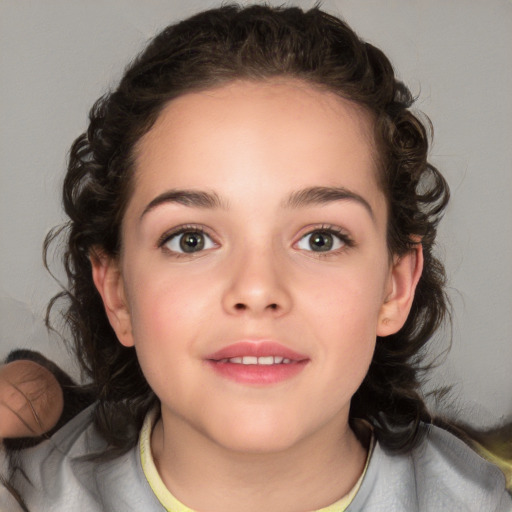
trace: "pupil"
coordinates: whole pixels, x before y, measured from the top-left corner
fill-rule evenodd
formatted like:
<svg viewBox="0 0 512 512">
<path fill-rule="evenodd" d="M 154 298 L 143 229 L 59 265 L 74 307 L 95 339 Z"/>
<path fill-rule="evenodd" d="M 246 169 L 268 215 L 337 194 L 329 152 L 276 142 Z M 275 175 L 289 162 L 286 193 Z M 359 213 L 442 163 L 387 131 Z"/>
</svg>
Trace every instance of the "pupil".
<svg viewBox="0 0 512 512">
<path fill-rule="evenodd" d="M 333 240 L 332 236 L 328 233 L 317 232 L 311 235 L 310 241 L 310 245 L 312 249 L 320 252 L 325 251 L 330 251 L 333 245 Z"/>
<path fill-rule="evenodd" d="M 180 242 L 180 248 L 185 252 L 189 253 L 201 250 L 204 246 L 204 238 L 202 234 L 194 232 L 189 232 L 182 235 Z"/>
</svg>

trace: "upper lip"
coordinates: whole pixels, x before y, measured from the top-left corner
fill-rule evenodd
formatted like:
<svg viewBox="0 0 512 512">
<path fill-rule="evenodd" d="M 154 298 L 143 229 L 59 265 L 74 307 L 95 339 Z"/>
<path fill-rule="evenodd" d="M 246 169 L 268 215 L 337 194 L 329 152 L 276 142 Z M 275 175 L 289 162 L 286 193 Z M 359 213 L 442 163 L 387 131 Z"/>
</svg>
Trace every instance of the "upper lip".
<svg viewBox="0 0 512 512">
<path fill-rule="evenodd" d="M 264 340 L 260 341 L 241 341 L 228 345 L 217 351 L 207 356 L 205 359 L 217 361 L 237 357 L 250 356 L 261 357 L 270 356 L 287 358 L 293 361 L 301 361 L 309 358 L 305 355 L 297 352 L 275 341 Z"/>
</svg>

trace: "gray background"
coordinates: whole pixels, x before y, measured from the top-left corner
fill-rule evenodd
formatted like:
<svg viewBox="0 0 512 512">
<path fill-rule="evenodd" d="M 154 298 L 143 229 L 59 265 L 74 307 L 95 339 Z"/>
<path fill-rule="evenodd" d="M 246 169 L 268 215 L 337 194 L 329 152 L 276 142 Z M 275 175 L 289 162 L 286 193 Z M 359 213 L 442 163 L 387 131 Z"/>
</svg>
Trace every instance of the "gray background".
<svg viewBox="0 0 512 512">
<path fill-rule="evenodd" d="M 417 106 L 431 118 L 436 131 L 431 156 L 433 163 L 442 169 L 451 186 L 453 198 L 440 233 L 439 251 L 446 264 L 450 278 L 450 292 L 454 307 L 453 342 L 451 353 L 435 373 L 429 387 L 454 383 L 451 412 L 482 426 L 512 418 L 512 2 L 508 0 L 325 0 L 324 8 L 345 18 L 363 37 L 381 47 L 390 57 L 401 77 L 419 97 Z M 48 354 L 70 371 L 77 373 L 56 335 L 48 336 L 42 323 L 46 301 L 59 289 L 41 265 L 41 245 L 46 232 L 61 221 L 59 189 L 65 166 L 66 153 L 73 139 L 85 129 L 87 112 L 93 101 L 118 79 L 125 64 L 157 30 L 172 21 L 218 3 L 213 1 L 129 0 L 0 0 L 0 241 L 1 245 L 0 286 L 0 356 L 5 356 L 11 348 L 27 346 Z M 450 332 L 433 342 L 433 350 L 442 351 Z M 313 1 L 291 2 L 308 8 Z"/>
</svg>

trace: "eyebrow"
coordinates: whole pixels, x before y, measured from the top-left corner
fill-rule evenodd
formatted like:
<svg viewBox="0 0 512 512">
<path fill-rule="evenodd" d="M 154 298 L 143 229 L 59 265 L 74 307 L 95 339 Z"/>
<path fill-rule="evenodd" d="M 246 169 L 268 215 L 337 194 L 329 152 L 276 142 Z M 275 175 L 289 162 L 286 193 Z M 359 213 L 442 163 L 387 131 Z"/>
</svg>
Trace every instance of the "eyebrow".
<svg viewBox="0 0 512 512">
<path fill-rule="evenodd" d="M 369 203 L 361 196 L 343 187 L 333 187 L 315 186 L 299 190 L 291 194 L 284 202 L 284 207 L 289 208 L 296 209 L 310 206 L 327 204 L 338 201 L 354 201 L 362 205 L 368 212 L 373 220 L 375 220 L 374 213 Z M 219 195 L 213 192 L 182 189 L 172 189 L 159 195 L 150 202 L 145 208 L 141 215 L 141 218 L 155 208 L 163 204 L 170 203 L 175 203 L 190 207 L 206 209 L 227 208 L 227 202 L 223 201 Z"/>
<path fill-rule="evenodd" d="M 343 187 L 332 187 L 316 186 L 303 189 L 292 193 L 285 202 L 284 206 L 288 208 L 298 208 L 316 205 L 323 205 L 338 201 L 354 201 L 362 205 L 368 212 L 374 221 L 375 217 L 373 210 L 368 201 L 358 194 Z"/>
<path fill-rule="evenodd" d="M 204 209 L 225 208 L 226 205 L 217 194 L 203 191 L 180 189 L 172 189 L 159 195 L 150 202 L 145 208 L 141 215 L 141 218 L 156 207 L 168 203 L 175 203 L 190 207 L 202 208 Z"/>
</svg>

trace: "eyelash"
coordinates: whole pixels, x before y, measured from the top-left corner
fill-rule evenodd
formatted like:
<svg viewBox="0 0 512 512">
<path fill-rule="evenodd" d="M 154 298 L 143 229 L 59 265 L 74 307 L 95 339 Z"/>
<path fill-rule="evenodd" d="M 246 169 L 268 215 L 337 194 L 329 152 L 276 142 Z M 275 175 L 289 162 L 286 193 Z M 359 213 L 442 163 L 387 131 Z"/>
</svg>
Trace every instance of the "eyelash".
<svg viewBox="0 0 512 512">
<path fill-rule="evenodd" d="M 346 231 L 336 226 L 324 224 L 313 228 L 308 229 L 305 233 L 300 236 L 299 241 L 294 244 L 295 246 L 307 236 L 317 232 L 329 234 L 333 235 L 340 240 L 343 245 L 340 248 L 323 252 L 319 251 L 305 251 L 314 254 L 314 257 L 325 258 L 338 255 L 355 246 L 355 242 Z"/>
<path fill-rule="evenodd" d="M 194 252 L 188 253 L 182 252 L 184 253 L 174 251 L 164 246 L 169 243 L 169 241 L 178 236 L 184 233 L 191 232 L 200 234 L 210 239 L 213 243 L 217 245 L 217 243 L 214 238 L 214 237 L 209 234 L 203 227 L 195 225 L 184 225 L 173 228 L 169 231 L 165 232 L 157 241 L 157 247 L 170 254 L 175 258 L 186 257 L 190 257 L 194 255 Z M 198 251 L 199 253 L 204 251 Z"/>
<path fill-rule="evenodd" d="M 301 235 L 298 241 L 293 245 L 295 246 L 306 237 L 317 232 L 333 235 L 342 243 L 342 247 L 336 249 L 323 252 L 303 249 L 303 251 L 311 253 L 320 258 L 324 258 L 336 255 L 349 249 L 355 246 L 354 240 L 342 229 L 336 226 L 330 225 L 322 225 L 308 229 L 308 231 Z M 183 225 L 174 228 L 164 233 L 158 240 L 157 247 L 176 257 L 189 257 L 195 254 L 194 252 L 189 253 L 174 251 L 165 247 L 172 239 L 184 233 L 191 232 L 200 234 L 210 239 L 213 243 L 217 245 L 215 240 L 203 227 L 195 225 Z M 200 254 L 203 250 L 197 252 Z"/>
</svg>

